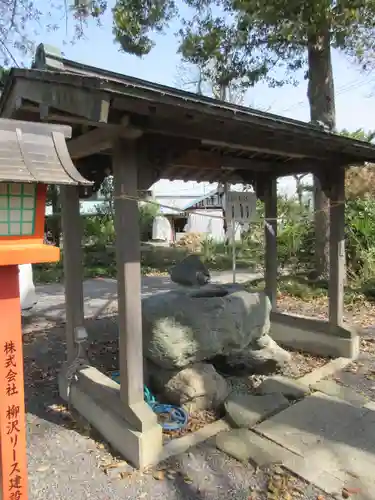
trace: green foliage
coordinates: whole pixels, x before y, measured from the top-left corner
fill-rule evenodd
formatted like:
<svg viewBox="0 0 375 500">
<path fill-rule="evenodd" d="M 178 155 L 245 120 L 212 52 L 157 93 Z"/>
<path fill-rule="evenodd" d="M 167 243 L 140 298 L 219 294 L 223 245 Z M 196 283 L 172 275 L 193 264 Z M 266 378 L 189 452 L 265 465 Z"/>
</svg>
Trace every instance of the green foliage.
<svg viewBox="0 0 375 500">
<path fill-rule="evenodd" d="M 367 0 L 333 2 L 325 0 L 310 0 L 303 2 L 292 2 L 285 0 L 274 2 L 264 2 L 257 0 L 186 0 L 177 3 L 172 0 L 160 0 L 156 2 L 145 0 L 117 0 L 114 12 L 114 30 L 116 38 L 126 52 L 141 55 L 148 54 L 156 42 L 150 37 L 154 33 L 163 32 L 171 19 L 179 14 L 182 26 L 178 33 L 180 44 L 179 51 L 184 59 L 203 69 L 205 78 L 218 85 L 227 85 L 234 82 L 249 86 L 264 78 L 272 85 L 279 85 L 289 81 L 294 81 L 293 74 L 296 70 L 307 68 L 307 45 L 311 44 L 320 51 L 323 33 L 328 33 L 328 44 L 343 51 L 366 68 L 373 64 L 373 41 L 375 10 L 375 2 Z M 284 76 L 280 77 L 280 69 L 284 69 Z"/>
<path fill-rule="evenodd" d="M 311 228 L 312 230 L 312 214 L 307 207 L 303 206 L 296 200 L 279 197 L 278 202 L 278 212 L 280 216 L 277 235 L 278 240 L 278 252 L 280 264 L 284 267 L 292 265 L 296 269 L 311 261 L 312 245 Z"/>
<path fill-rule="evenodd" d="M 349 200 L 355 200 L 359 198 L 363 199 L 366 198 L 373 198 L 375 194 L 375 164 L 368 163 L 365 165 L 353 166 L 346 170 L 346 175 L 345 184 L 346 198 Z M 359 129 L 353 132 L 350 132 L 344 129 L 341 134 L 351 138 L 365 142 L 373 142 L 375 135 L 375 131 L 364 131 L 363 129 Z"/>
<path fill-rule="evenodd" d="M 312 269 L 312 259 L 315 242 L 312 223 L 313 215 L 308 208 L 300 204 L 297 199 L 288 199 L 280 197 L 278 201 L 278 258 L 279 266 L 291 272 L 295 277 L 280 278 L 278 282 L 278 292 L 295 296 L 304 301 L 326 296 L 327 292 L 327 283 L 323 281 L 311 282 L 306 277 Z M 353 292 L 345 299 L 349 301 L 358 300 L 359 292 L 374 301 L 375 297 L 375 202 L 371 197 L 346 201 L 346 258 L 348 282 Z M 116 237 L 112 217 L 108 213 L 83 217 L 84 231 L 83 247 L 85 277 L 116 277 L 115 239 Z M 264 205 L 258 201 L 257 210 L 259 218 L 242 237 L 242 241 L 236 242 L 235 252 L 238 270 L 257 271 L 264 265 Z M 156 247 L 149 245 L 142 245 L 141 258 L 141 268 L 143 274 L 166 272 L 174 264 L 188 254 L 186 249 L 169 247 Z M 210 270 L 230 270 L 232 266 L 232 249 L 230 245 L 215 242 L 208 237 L 202 244 L 200 255 Z M 62 280 L 63 266 L 61 262 L 52 265 L 44 264 L 34 266 L 35 282 L 57 282 Z M 156 214 L 156 206 L 145 203 L 140 206 L 140 223 L 143 241 L 149 239 L 153 219 Z M 263 287 L 263 282 L 251 286 Z"/>
<path fill-rule="evenodd" d="M 113 9 L 114 22 L 113 27 L 113 31 L 116 39 L 120 44 L 124 51 L 139 56 L 143 56 L 149 53 L 155 43 L 151 39 L 148 35 L 153 32 L 160 33 L 176 13 L 176 6 L 174 0 L 156 0 L 152 1 L 146 0 L 117 0 Z"/>
<path fill-rule="evenodd" d="M 140 225 L 140 233 L 141 241 L 149 241 L 152 237 L 152 228 L 154 219 L 158 212 L 158 208 L 156 205 L 144 203 L 146 204 L 141 203 L 139 207 Z"/>
<path fill-rule="evenodd" d="M 85 244 L 94 245 L 105 246 L 110 244 L 114 244 L 116 236 L 115 232 L 114 221 L 111 213 L 110 213 L 105 210 L 101 211 L 94 215 L 87 215 L 83 217 L 84 231 L 84 240 Z M 139 205 L 139 212 L 140 234 L 141 241 L 146 241 L 151 238 L 153 221 L 158 209 L 153 205 Z"/>
<path fill-rule="evenodd" d="M 114 179 L 112 175 L 105 177 L 100 187 L 100 193 L 104 198 L 102 203 L 96 207 L 98 213 L 106 214 L 113 218 L 114 212 L 114 201 L 113 197 L 114 193 Z"/>
<path fill-rule="evenodd" d="M 310 41 L 323 32 L 328 24 L 331 45 L 356 58 L 365 66 L 373 58 L 373 38 L 375 3 L 367 0 L 334 2 L 325 0 L 310 0 L 303 2 L 291 2 L 287 0 L 281 0 L 277 2 L 261 2 L 257 0 L 232 0 L 229 5 L 236 10 L 246 26 L 250 26 L 262 35 L 260 40 L 264 45 L 266 50 L 277 50 L 282 60 L 293 63 L 297 68 L 305 65 L 305 48 Z"/>
<path fill-rule="evenodd" d="M 9 74 L 9 69 L 2 67 L 0 67 L 0 90 L 5 87 L 6 80 Z"/>
<path fill-rule="evenodd" d="M 108 245 L 114 243 L 115 238 L 115 234 L 113 218 L 106 214 L 100 214 L 96 215 L 90 215 L 83 217 L 83 228 L 84 240 L 85 244 L 91 245 L 95 245 L 100 246 L 104 248 Z"/>
<path fill-rule="evenodd" d="M 375 277 L 375 204 L 374 200 L 359 199 L 347 201 L 346 208 L 346 250 L 348 270 L 356 277 L 362 281 L 366 281 Z"/>
<path fill-rule="evenodd" d="M 179 31 L 180 42 L 179 51 L 184 61 L 194 64 L 201 70 L 204 81 L 210 82 L 220 99 L 228 101 L 227 89 L 231 88 L 234 92 L 248 88 L 262 79 L 267 78 L 270 69 L 275 63 L 275 57 L 259 57 L 254 41 L 249 40 L 248 33 L 236 22 L 230 22 L 224 17 L 214 15 L 210 8 L 204 12 L 200 12 L 191 19 L 182 21 L 182 27 Z"/>
<path fill-rule="evenodd" d="M 35 41 L 44 36 L 42 30 L 52 32 L 62 28 L 67 31 L 69 25 L 74 27 L 72 41 L 82 38 L 86 27 L 90 19 L 99 24 L 100 19 L 108 7 L 108 2 L 104 0 L 53 0 L 49 2 L 22 0 L 2 0 L 0 4 L 0 58 L 3 65 L 15 67 L 20 66 L 19 60 L 31 55 L 35 49 Z"/>
<path fill-rule="evenodd" d="M 348 131 L 347 129 L 343 129 L 340 133 L 342 135 L 353 139 L 371 143 L 374 141 L 375 137 L 375 131 L 365 131 L 365 130 L 361 128 L 354 131 Z"/>
</svg>

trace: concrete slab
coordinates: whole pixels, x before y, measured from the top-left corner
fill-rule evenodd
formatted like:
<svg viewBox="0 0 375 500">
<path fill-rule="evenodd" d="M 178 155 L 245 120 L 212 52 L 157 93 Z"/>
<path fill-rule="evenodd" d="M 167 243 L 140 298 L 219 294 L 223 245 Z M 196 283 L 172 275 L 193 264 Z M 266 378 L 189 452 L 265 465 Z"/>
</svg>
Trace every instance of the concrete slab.
<svg viewBox="0 0 375 500">
<path fill-rule="evenodd" d="M 361 491 L 361 496 L 356 495 L 356 498 L 372 499 L 375 486 L 375 478 L 373 472 L 375 468 L 375 412 L 363 407 L 353 405 L 345 401 L 317 392 L 264 422 L 256 426 L 254 430 L 277 444 L 302 457 L 302 461 L 295 461 L 291 465 L 291 471 L 295 465 L 299 470 L 294 471 L 309 480 L 312 474 L 317 478 L 322 472 L 340 481 L 344 487 L 357 489 Z M 366 496 L 370 491 L 372 496 Z"/>
<path fill-rule="evenodd" d="M 370 399 L 358 393 L 352 389 L 344 386 L 332 380 L 322 380 L 310 386 L 312 390 L 322 392 L 330 396 L 336 397 L 349 403 L 355 406 L 364 406 Z"/>
<path fill-rule="evenodd" d="M 258 446 L 253 439 L 254 434 L 250 431 L 246 429 L 234 429 L 229 431 L 223 432 L 216 436 L 216 445 L 218 449 L 237 459 L 239 462 L 246 462 L 250 460 L 259 467 L 268 466 L 272 464 L 281 463 L 281 457 L 276 454 L 271 453 L 262 446 Z"/>
<path fill-rule="evenodd" d="M 78 371 L 72 383 L 68 381 L 64 370 L 60 371 L 59 378 L 59 390 L 60 396 L 91 424 L 97 429 L 107 442 L 131 464 L 138 469 L 157 464 L 161 460 L 162 448 L 162 430 L 154 414 L 145 402 L 138 403 L 132 407 L 128 407 L 121 402 L 118 384 L 93 367 L 86 367 Z M 132 421 L 136 422 L 136 427 Z"/>
<path fill-rule="evenodd" d="M 233 426 L 243 428 L 251 428 L 259 422 L 284 409 L 289 406 L 289 401 L 280 393 L 261 395 L 241 394 L 233 394 L 228 397 L 224 405 L 226 413 L 226 417 Z"/>
<path fill-rule="evenodd" d="M 276 375 L 265 380 L 259 385 L 257 389 L 257 393 L 262 394 L 281 394 L 287 398 L 293 400 L 300 399 L 304 397 L 310 393 L 309 387 L 305 385 L 298 380 L 293 380 L 286 377 L 280 375 Z"/>
<path fill-rule="evenodd" d="M 330 397 L 322 393 L 317 392 L 264 422 L 256 426 L 257 431 L 297 454 L 303 456 L 313 447 L 326 442 L 347 442 L 351 437 L 355 447 L 355 437 L 348 429 L 357 429 L 360 421 L 369 410 L 355 407 L 339 399 Z"/>
</svg>

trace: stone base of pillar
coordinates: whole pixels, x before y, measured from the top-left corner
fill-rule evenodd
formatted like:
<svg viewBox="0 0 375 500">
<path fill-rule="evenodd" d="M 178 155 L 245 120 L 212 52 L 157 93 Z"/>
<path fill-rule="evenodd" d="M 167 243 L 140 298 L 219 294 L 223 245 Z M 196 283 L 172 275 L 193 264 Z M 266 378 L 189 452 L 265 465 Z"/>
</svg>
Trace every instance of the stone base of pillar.
<svg viewBox="0 0 375 500">
<path fill-rule="evenodd" d="M 315 320 L 311 318 L 299 317 L 272 311 L 271 316 L 271 329 L 270 334 L 273 339 L 282 346 L 304 351 L 316 355 L 327 357 L 343 357 L 355 359 L 359 356 L 360 338 L 355 328 L 335 326 L 326 321 Z"/>
<path fill-rule="evenodd" d="M 126 410 L 120 399 L 120 392 L 119 385 L 94 367 L 86 367 L 79 370 L 76 380 L 70 385 L 67 379 L 66 368 L 59 373 L 59 395 L 81 414 L 94 428 L 98 430 L 105 440 L 133 466 L 139 470 L 149 466 L 155 465 L 161 460 L 163 448 L 162 439 L 162 430 L 159 424 L 145 425 L 145 430 L 141 432 L 134 430 L 124 417 Z"/>
</svg>

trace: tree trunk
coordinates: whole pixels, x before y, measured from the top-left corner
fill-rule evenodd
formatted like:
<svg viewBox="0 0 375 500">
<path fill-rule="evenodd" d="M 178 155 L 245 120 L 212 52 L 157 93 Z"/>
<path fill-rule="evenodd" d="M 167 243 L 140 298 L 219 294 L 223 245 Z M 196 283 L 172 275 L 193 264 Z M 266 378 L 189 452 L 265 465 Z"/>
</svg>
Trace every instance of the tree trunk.
<svg viewBox="0 0 375 500">
<path fill-rule="evenodd" d="M 305 178 L 305 174 L 301 174 L 303 175 L 294 175 L 294 177 L 296 184 L 296 191 L 298 199 L 299 206 L 302 207 L 303 205 L 303 195 L 304 185 L 303 187 L 302 180 L 304 176 Z"/>
<path fill-rule="evenodd" d="M 319 31 L 321 32 L 308 37 L 308 98 L 310 106 L 310 114 L 311 122 L 322 125 L 330 130 L 334 130 L 336 121 L 335 112 L 334 86 L 331 55 L 329 26 L 328 23 Z M 314 199 L 315 221 L 315 275 L 326 277 L 328 273 L 329 263 L 329 224 L 328 209 L 329 202 L 322 189 L 318 178 L 314 175 Z"/>
</svg>

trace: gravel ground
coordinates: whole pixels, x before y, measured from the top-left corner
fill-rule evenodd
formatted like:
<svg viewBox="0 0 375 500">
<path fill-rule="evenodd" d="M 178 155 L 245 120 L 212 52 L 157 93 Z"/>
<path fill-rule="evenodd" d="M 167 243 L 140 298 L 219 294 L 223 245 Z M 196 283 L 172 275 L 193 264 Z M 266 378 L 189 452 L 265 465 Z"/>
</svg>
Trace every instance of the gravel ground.
<svg viewBox="0 0 375 500">
<path fill-rule="evenodd" d="M 357 360 L 353 362 L 344 369 L 336 373 L 333 379 L 337 382 L 350 388 L 364 395 L 370 399 L 375 400 L 375 327 L 367 327 L 362 333 L 360 354 Z"/>
<path fill-rule="evenodd" d="M 288 475 L 281 470 L 257 470 L 250 464 L 240 464 L 221 452 L 209 441 L 171 460 L 160 469 L 141 474 L 120 462 L 116 454 L 112 453 L 88 425 L 79 420 L 75 420 L 59 399 L 56 377 L 58 370 L 65 358 L 64 329 L 62 325 L 53 325 L 45 321 L 39 325 L 25 325 L 24 345 L 30 500 L 76 500 L 158 499 L 165 498 L 169 500 L 180 499 L 215 500 L 232 498 L 238 500 L 263 500 L 299 498 L 308 500 L 329 499 L 316 489 Z M 89 322 L 88 327 L 92 341 L 90 355 L 94 364 L 99 368 L 108 370 L 117 369 L 117 346 L 113 338 L 113 320 Z M 237 380 L 237 384 L 249 386 L 248 382 Z M 35 326 L 39 333 L 31 333 Z"/>
<path fill-rule="evenodd" d="M 168 500 L 225 500 L 229 499 L 242 500 L 263 500 L 299 498 L 309 500 L 330 499 L 317 489 L 291 476 L 279 467 L 262 470 L 257 470 L 250 464 L 242 465 L 217 450 L 212 442 L 207 442 L 189 451 L 170 460 L 156 469 L 141 473 L 126 467 L 124 472 L 119 461 L 119 468 L 113 461 L 114 457 L 89 437 L 85 437 L 76 431 L 29 414 L 28 419 L 28 448 L 30 500 L 69 500 L 74 499 L 89 500 L 147 499 L 158 500 L 164 498 Z"/>
<path fill-rule="evenodd" d="M 65 358 L 64 328 L 42 319 L 37 325 L 35 320 L 26 321 L 24 326 L 25 338 L 25 364 L 30 500 L 76 500 L 159 499 L 204 499 L 285 500 L 296 498 L 308 500 L 332 500 L 329 496 L 287 474 L 281 469 L 257 470 L 250 464 L 240 464 L 221 452 L 209 441 L 172 460 L 147 474 L 134 471 L 109 449 L 84 421 L 73 418 L 59 399 L 56 380 L 57 371 Z M 375 329 L 369 328 L 363 338 L 360 359 L 336 375 L 336 380 L 364 393 L 372 399 L 375 394 Z M 90 357 L 94 365 L 107 372 L 118 369 L 116 333 L 116 326 L 112 318 L 87 322 L 91 338 Z M 278 299 L 278 307 L 285 311 L 325 319 L 327 312 L 326 299 L 305 302 L 286 295 Z M 285 374 L 291 377 L 301 376 L 326 362 L 325 358 L 318 358 L 299 353 L 293 353 L 293 367 Z M 346 315 L 346 319 L 365 327 L 375 323 L 375 307 L 367 304 L 362 307 L 353 306 Z M 263 380 L 263 376 L 228 377 L 233 390 L 250 391 Z"/>
</svg>

